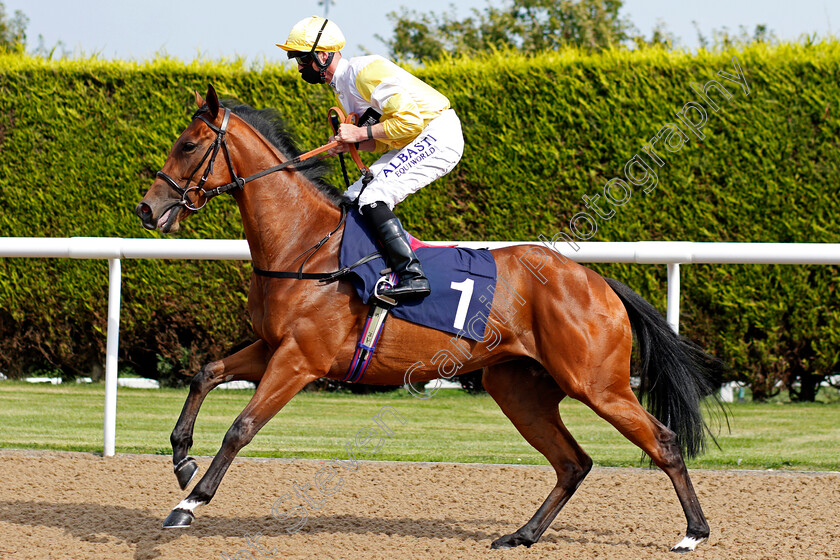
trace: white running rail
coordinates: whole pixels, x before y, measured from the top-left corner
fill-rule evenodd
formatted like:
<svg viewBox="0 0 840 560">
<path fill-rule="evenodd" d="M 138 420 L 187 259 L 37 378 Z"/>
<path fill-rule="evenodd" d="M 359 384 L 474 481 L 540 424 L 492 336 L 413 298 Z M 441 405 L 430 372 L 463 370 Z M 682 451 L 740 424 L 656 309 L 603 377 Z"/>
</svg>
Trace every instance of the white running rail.
<svg viewBox="0 0 840 560">
<path fill-rule="evenodd" d="M 104 259 L 109 260 L 109 291 L 106 360 L 106 383 L 103 440 L 103 456 L 112 456 L 115 452 L 115 442 L 118 344 L 121 288 L 121 259 L 171 259 L 250 260 L 250 250 L 245 240 L 98 238 L 86 237 L 48 238 L 0 237 L 0 257 Z M 571 246 L 536 242 L 468 242 L 448 241 L 440 244 L 456 244 L 462 247 L 492 249 L 521 244 L 539 245 L 546 251 L 558 251 L 574 261 L 585 263 L 635 263 L 667 265 L 667 302 L 666 319 L 678 333 L 680 264 L 765 264 L 840 265 L 840 244 L 732 243 L 661 242 L 579 242 L 577 252 Z"/>
</svg>

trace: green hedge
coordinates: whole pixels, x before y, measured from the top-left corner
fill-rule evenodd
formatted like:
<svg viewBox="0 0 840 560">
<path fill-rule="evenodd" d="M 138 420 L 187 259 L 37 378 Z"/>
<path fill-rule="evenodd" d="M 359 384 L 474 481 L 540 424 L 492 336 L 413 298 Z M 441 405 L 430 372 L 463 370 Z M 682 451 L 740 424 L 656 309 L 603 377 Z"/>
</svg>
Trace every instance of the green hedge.
<svg viewBox="0 0 840 560">
<path fill-rule="evenodd" d="M 698 54 L 614 51 L 595 56 L 571 50 L 530 58 L 503 52 L 483 58 L 447 60 L 415 71 L 447 95 L 461 117 L 467 144 L 463 161 L 450 175 L 405 201 L 397 210 L 409 230 L 424 239 L 523 240 L 570 231 L 570 218 L 583 211 L 596 218 L 595 241 L 670 240 L 761 242 L 838 242 L 840 42 L 809 45 L 754 46 L 742 51 Z M 192 111 L 192 90 L 212 84 L 223 94 L 255 106 L 279 108 L 305 148 L 322 144 L 328 133 L 324 115 L 334 100 L 327 87 L 308 86 L 290 69 L 269 64 L 249 69 L 238 63 L 155 61 L 142 64 L 93 60 L 57 61 L 6 55 L 0 59 L 0 226 L 5 236 L 158 236 L 141 229 L 133 211 Z M 830 372 L 840 363 L 840 312 L 837 303 L 837 267 L 691 265 L 682 267 L 682 330 L 733 364 L 733 377 L 749 381 L 760 399 L 779 382 Z M 249 263 L 173 261 L 124 261 L 121 349 L 123 362 L 143 374 L 159 377 L 192 370 L 252 338 L 245 310 Z M 88 374 L 103 358 L 107 264 L 93 261 L 0 259 L 0 370 L 16 375 L 48 365 L 70 375 Z M 585 207 L 582 197 L 600 194 L 602 213 L 604 186 L 611 178 L 625 178 L 625 164 L 637 154 L 658 173 L 658 185 L 649 195 L 633 184 L 631 198 L 607 221 Z M 185 224 L 179 236 L 200 238 L 240 238 L 243 232 L 232 199 L 219 200 Z M 733 95 L 728 101 L 715 96 L 720 111 L 708 112 L 701 142 L 674 116 L 687 102 L 703 102 L 690 85 L 716 79 Z M 664 310 L 665 266 L 594 265 L 599 272 L 624 280 Z M 656 167 L 642 149 L 666 123 L 677 123 L 691 139 L 674 154 L 655 144 L 665 165 Z M 732 58 L 737 57 L 750 91 L 722 78 L 717 71 L 735 73 Z"/>
</svg>

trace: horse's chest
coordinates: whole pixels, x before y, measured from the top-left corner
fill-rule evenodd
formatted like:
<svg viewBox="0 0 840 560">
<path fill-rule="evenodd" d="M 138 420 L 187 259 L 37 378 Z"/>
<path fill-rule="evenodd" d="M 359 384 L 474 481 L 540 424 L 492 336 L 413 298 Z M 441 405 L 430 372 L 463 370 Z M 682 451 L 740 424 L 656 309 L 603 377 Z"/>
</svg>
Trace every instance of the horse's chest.
<svg viewBox="0 0 840 560">
<path fill-rule="evenodd" d="M 270 333 L 273 329 L 272 322 L 276 320 L 278 309 L 277 298 L 272 296 L 273 291 L 266 281 L 258 281 L 252 283 L 248 301 L 248 308 L 253 329 L 256 335 L 262 339 L 267 339 Z"/>
<path fill-rule="evenodd" d="M 302 291 L 298 281 L 281 281 L 270 279 L 266 281 L 261 279 L 251 285 L 248 302 L 248 307 L 253 329 L 258 337 L 265 340 L 279 339 L 295 319 L 306 313 L 307 302 L 306 291 Z M 282 285 L 290 282 L 296 282 L 291 287 Z"/>
</svg>

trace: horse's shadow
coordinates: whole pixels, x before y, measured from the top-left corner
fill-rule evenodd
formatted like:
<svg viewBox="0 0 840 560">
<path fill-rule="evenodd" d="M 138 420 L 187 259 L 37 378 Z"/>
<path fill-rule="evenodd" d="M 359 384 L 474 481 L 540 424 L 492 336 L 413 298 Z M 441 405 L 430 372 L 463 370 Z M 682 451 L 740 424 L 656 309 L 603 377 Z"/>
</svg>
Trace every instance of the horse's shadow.
<svg viewBox="0 0 840 560">
<path fill-rule="evenodd" d="M 138 554 L 143 551 L 143 558 L 155 558 L 160 555 L 155 549 L 160 545 L 173 541 L 180 536 L 177 532 L 165 532 L 161 527 L 161 520 L 141 510 L 115 505 L 101 505 L 86 503 L 55 503 L 19 500 L 0 501 L 0 517 L 4 522 L 36 527 L 49 527 L 61 529 L 80 540 L 93 543 L 105 544 L 115 540 L 125 543 L 135 550 L 135 558 L 139 558 Z"/>
<path fill-rule="evenodd" d="M 27 526 L 59 528 L 82 541 L 104 544 L 115 540 L 128 545 L 135 550 L 134 558 L 158 558 L 161 554 L 156 548 L 176 540 L 187 533 L 181 530 L 166 530 L 161 527 L 162 516 L 151 515 L 146 511 L 118 505 L 104 505 L 85 503 L 55 503 L 20 500 L 0 501 L 0 517 L 4 522 Z M 408 518 L 387 519 L 352 515 L 324 515 L 310 518 L 301 530 L 302 534 L 367 534 L 374 533 L 403 536 L 449 538 L 490 542 L 499 535 L 475 530 L 463 529 L 464 525 L 495 522 L 488 520 L 471 520 Z M 267 537 L 289 535 L 284 526 L 271 516 L 258 516 L 229 518 L 202 515 L 187 534 L 198 537 L 220 537 L 241 540 L 241 548 L 247 548 L 246 536 L 260 533 Z"/>
<path fill-rule="evenodd" d="M 81 541 L 105 544 L 114 540 L 124 543 L 134 549 L 134 558 L 158 558 L 161 554 L 156 548 L 176 540 L 187 533 L 182 530 L 162 529 L 160 516 L 123 506 L 82 503 L 57 503 L 12 500 L 0 502 L 0 518 L 5 522 L 28 526 L 60 528 Z M 490 519 L 382 518 L 343 514 L 311 516 L 301 530 L 301 534 L 375 534 L 405 536 L 420 538 L 452 538 L 489 544 L 504 533 L 499 530 L 513 531 L 515 527 L 506 527 L 505 521 Z M 246 536 L 260 533 L 266 537 L 275 537 L 289 534 L 286 528 L 272 516 L 258 516 L 229 518 L 202 515 L 187 534 L 197 537 L 219 537 L 236 539 L 241 548 L 247 548 Z M 555 533 L 542 539 L 549 542 L 576 542 Z M 611 531 L 597 531 L 596 540 L 606 542 L 611 541 Z M 489 525 L 500 529 L 489 532 L 478 528 Z"/>
</svg>

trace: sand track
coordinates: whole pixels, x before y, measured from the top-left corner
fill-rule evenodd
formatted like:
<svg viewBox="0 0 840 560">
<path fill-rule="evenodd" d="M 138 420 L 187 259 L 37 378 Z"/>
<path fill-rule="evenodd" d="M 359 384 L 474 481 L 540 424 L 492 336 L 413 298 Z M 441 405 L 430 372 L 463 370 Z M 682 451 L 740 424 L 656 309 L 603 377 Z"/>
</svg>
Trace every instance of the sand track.
<svg viewBox="0 0 840 560">
<path fill-rule="evenodd" d="M 488 546 L 498 536 L 513 531 L 529 519 L 554 484 L 553 471 L 544 467 L 366 462 L 353 471 L 337 467 L 338 474 L 326 486 L 335 492 L 327 496 L 314 489 L 314 478 L 325 463 L 318 461 L 238 459 L 228 472 L 213 503 L 199 510 L 196 522 L 190 530 L 162 530 L 161 521 L 185 495 L 178 488 L 167 456 L 118 455 L 107 459 L 92 454 L 0 450 L 0 559 L 159 559 L 215 558 L 352 559 L 561 559 L 620 558 L 785 559 L 840 558 L 840 473 L 692 471 L 692 478 L 712 528 L 712 538 L 692 555 L 676 557 L 667 550 L 681 538 L 685 522 L 674 492 L 663 472 L 638 469 L 594 469 L 540 542 L 529 549 L 491 551 Z M 305 506 L 309 517 L 299 531 L 291 535 L 286 531 L 299 522 Z M 302 492 L 308 483 L 310 504 L 295 496 L 295 483 Z M 201 473 L 205 472 L 210 459 L 200 458 Z M 278 503 L 277 499 L 288 493 L 291 499 Z"/>
</svg>

